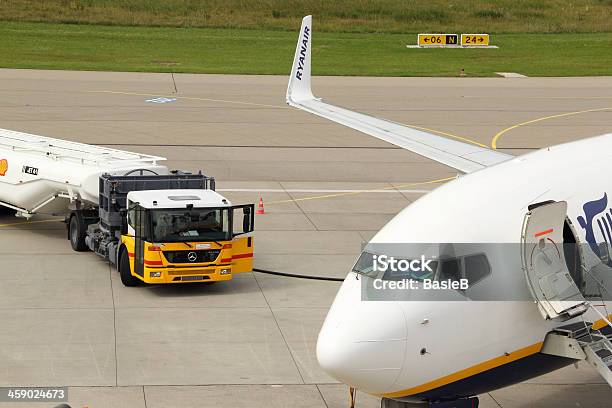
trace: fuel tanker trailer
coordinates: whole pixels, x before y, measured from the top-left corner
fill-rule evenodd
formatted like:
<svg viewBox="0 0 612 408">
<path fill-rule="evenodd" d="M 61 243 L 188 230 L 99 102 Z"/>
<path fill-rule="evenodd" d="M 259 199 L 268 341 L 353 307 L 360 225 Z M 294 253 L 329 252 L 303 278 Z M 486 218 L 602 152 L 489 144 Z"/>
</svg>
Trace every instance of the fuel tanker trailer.
<svg viewBox="0 0 612 408">
<path fill-rule="evenodd" d="M 235 205 L 215 191 L 215 181 L 212 177 L 180 171 L 170 171 L 162 163 L 165 158 L 56 139 L 8 130 L 0 129 L 0 206 L 13 210 L 18 217 L 29 218 L 38 214 L 64 216 L 67 227 L 67 237 L 74 251 L 92 251 L 115 266 L 125 286 L 134 286 L 142 282 L 157 284 L 224 281 L 232 279 L 233 274 L 252 271 L 254 212 L 254 204 Z"/>
</svg>

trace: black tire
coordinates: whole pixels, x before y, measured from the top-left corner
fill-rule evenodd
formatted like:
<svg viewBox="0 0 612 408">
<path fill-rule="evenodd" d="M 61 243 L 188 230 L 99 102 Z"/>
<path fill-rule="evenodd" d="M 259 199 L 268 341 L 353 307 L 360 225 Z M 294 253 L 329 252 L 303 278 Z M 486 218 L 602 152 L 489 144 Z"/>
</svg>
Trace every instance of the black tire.
<svg viewBox="0 0 612 408">
<path fill-rule="evenodd" d="M 127 249 L 123 249 L 120 256 L 119 263 L 119 271 L 122 283 L 128 287 L 132 287 L 140 285 L 141 281 L 137 278 L 132 275 L 128 253 Z"/>
<path fill-rule="evenodd" d="M 86 232 L 87 227 L 86 226 L 82 214 L 77 212 L 72 215 L 68 225 L 69 239 L 73 250 L 78 252 L 82 252 L 88 250 L 87 246 L 85 242 Z"/>
<path fill-rule="evenodd" d="M 16 211 L 10 208 L 6 207 L 0 205 L 0 216 L 11 216 L 16 214 Z"/>
</svg>

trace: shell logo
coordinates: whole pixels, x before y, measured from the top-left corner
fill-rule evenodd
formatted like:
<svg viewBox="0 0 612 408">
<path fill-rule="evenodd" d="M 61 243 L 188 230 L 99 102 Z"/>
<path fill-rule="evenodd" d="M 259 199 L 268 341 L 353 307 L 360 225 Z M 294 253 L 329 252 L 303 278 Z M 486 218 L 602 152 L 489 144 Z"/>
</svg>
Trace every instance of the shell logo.
<svg viewBox="0 0 612 408">
<path fill-rule="evenodd" d="M 0 162 L 0 176 L 5 176 L 8 170 L 8 161 L 5 159 L 1 159 Z"/>
</svg>

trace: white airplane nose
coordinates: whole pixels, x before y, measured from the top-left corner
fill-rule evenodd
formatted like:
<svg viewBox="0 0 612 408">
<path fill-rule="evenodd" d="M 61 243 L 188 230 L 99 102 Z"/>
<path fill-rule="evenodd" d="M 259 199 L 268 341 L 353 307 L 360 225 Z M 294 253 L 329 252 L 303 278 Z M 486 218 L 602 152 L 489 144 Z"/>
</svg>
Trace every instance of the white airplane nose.
<svg viewBox="0 0 612 408">
<path fill-rule="evenodd" d="M 405 350 L 406 334 L 406 323 L 402 310 L 395 302 L 379 301 L 361 301 L 358 286 L 351 282 L 345 282 L 339 292 L 320 332 L 317 343 L 317 359 L 322 369 L 331 376 L 342 382 L 366 392 L 381 393 L 392 391 L 392 387 L 401 371 Z"/>
</svg>

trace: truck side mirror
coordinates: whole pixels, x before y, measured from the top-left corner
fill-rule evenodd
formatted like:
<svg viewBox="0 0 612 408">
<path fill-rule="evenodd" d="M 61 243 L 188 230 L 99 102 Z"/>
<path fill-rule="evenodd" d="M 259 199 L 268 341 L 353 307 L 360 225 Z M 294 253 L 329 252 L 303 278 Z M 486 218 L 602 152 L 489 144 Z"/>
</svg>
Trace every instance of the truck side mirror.
<svg viewBox="0 0 612 408">
<path fill-rule="evenodd" d="M 128 212 L 127 209 L 120 209 L 119 212 L 121 219 L 121 232 L 123 235 L 127 234 L 128 230 L 128 221 L 127 216 Z"/>
<path fill-rule="evenodd" d="M 243 231 L 246 232 L 250 231 L 250 220 L 251 218 L 249 214 L 245 211 L 244 215 L 243 216 Z"/>
</svg>

